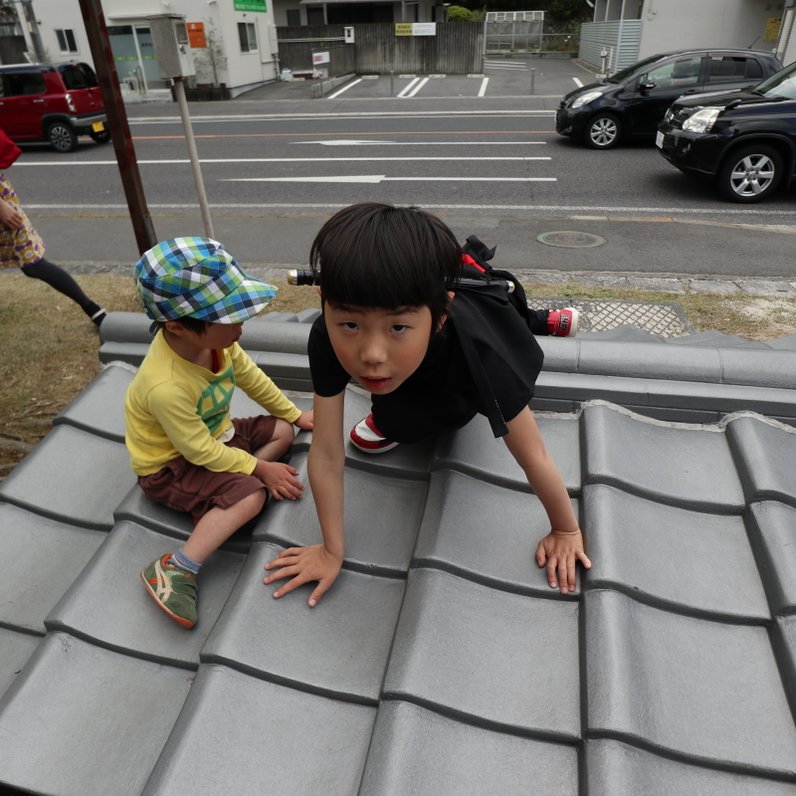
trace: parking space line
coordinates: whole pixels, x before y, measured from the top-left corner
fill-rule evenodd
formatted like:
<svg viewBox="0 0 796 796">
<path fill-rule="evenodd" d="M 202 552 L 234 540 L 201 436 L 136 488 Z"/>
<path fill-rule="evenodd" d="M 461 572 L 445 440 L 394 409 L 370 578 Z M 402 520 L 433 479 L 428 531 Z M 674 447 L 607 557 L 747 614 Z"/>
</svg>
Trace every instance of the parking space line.
<svg viewBox="0 0 796 796">
<path fill-rule="evenodd" d="M 333 99 L 337 97 L 356 85 L 361 82 L 362 78 L 358 78 L 353 81 L 347 84 L 342 87 L 337 91 L 332 94 L 328 95 L 327 99 Z"/>
<path fill-rule="evenodd" d="M 484 77 L 477 95 L 479 98 L 484 96 L 486 92 L 487 86 L 489 82 L 489 77 Z"/>
<path fill-rule="evenodd" d="M 573 77 L 572 79 L 575 83 L 578 88 L 584 87 L 583 86 L 583 84 L 581 80 L 577 77 Z"/>
<path fill-rule="evenodd" d="M 397 96 L 399 98 L 410 98 L 415 96 L 423 87 L 427 83 L 429 79 L 428 77 L 423 78 L 415 77 L 408 86 L 403 89 Z"/>
</svg>

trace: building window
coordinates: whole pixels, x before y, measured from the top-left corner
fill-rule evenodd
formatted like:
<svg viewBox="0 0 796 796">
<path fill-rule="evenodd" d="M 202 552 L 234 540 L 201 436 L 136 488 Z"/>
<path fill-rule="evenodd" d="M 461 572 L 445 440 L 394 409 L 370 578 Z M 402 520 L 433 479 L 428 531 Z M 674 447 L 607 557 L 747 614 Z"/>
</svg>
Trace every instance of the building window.
<svg viewBox="0 0 796 796">
<path fill-rule="evenodd" d="M 255 27 L 255 23 L 238 23 L 238 29 L 240 42 L 241 52 L 245 53 L 257 51 L 257 41 Z"/>
<path fill-rule="evenodd" d="M 299 9 L 286 9 L 287 26 L 301 26 L 301 13 Z"/>
<path fill-rule="evenodd" d="M 59 48 L 62 53 L 77 53 L 78 51 L 73 29 L 56 29 L 55 32 L 57 37 Z"/>
</svg>

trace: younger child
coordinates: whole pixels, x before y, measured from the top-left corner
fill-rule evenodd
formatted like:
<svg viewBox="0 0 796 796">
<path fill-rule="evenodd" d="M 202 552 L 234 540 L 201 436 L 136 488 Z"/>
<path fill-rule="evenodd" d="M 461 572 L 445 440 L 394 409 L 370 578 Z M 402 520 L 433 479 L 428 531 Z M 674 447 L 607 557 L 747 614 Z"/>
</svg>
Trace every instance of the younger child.
<svg viewBox="0 0 796 796">
<path fill-rule="evenodd" d="M 293 427 L 312 429 L 312 412 L 302 412 L 267 378 L 238 344 L 244 321 L 261 311 L 277 293 L 275 287 L 249 278 L 220 243 L 206 238 L 186 237 L 162 242 L 145 253 L 136 265 L 137 288 L 148 316 L 155 321 L 156 333 L 147 354 L 128 388 L 125 401 L 126 439 L 132 465 L 145 496 L 175 510 L 192 513 L 196 525 L 182 549 L 162 555 L 140 573 L 149 594 L 172 619 L 187 629 L 197 622 L 196 578 L 202 564 L 224 541 L 261 511 L 269 496 L 277 500 L 301 498 L 303 488 L 296 469 L 280 461 L 290 450 L 294 437 Z M 236 385 L 269 412 L 268 416 L 231 420 L 229 406 Z"/>
<path fill-rule="evenodd" d="M 345 389 L 350 377 L 372 394 L 372 412 L 349 431 L 350 442 L 365 453 L 383 453 L 402 443 L 416 442 L 441 431 L 461 428 L 479 413 L 488 417 L 496 437 L 500 435 L 547 512 L 552 531 L 537 546 L 536 562 L 547 567 L 548 584 L 565 594 L 576 589 L 576 562 L 591 567 L 566 488 L 545 447 L 529 405 L 544 356 L 534 336 L 500 287 L 471 286 L 462 281 L 462 251 L 452 232 L 438 218 L 417 208 L 365 203 L 342 209 L 324 224 L 311 246 L 310 263 L 319 280 L 323 314 L 312 326 L 308 346 L 314 393 L 314 431 L 307 466 L 324 542 L 304 548 L 288 548 L 267 564 L 266 584 L 290 578 L 273 593 L 277 598 L 308 582 L 318 582 L 308 601 L 313 607 L 338 576 L 344 557 L 343 474 L 345 456 L 342 430 Z"/>
</svg>

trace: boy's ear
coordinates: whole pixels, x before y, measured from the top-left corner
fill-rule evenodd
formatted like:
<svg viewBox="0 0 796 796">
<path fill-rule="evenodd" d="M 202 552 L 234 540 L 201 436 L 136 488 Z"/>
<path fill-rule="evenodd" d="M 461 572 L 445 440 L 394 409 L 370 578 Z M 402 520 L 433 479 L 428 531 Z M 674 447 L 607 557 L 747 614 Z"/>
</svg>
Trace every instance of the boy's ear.
<svg viewBox="0 0 796 796">
<path fill-rule="evenodd" d="M 164 322 L 164 329 L 173 335 L 180 336 L 186 331 L 186 327 L 182 324 L 175 320 L 169 320 Z"/>
<path fill-rule="evenodd" d="M 448 318 L 447 310 L 449 309 L 452 302 L 455 296 L 455 292 L 451 291 L 448 291 L 447 294 L 448 299 L 446 308 L 446 312 L 441 317 L 438 323 L 437 327 L 435 331 L 438 332 L 442 329 L 446 322 Z"/>
</svg>

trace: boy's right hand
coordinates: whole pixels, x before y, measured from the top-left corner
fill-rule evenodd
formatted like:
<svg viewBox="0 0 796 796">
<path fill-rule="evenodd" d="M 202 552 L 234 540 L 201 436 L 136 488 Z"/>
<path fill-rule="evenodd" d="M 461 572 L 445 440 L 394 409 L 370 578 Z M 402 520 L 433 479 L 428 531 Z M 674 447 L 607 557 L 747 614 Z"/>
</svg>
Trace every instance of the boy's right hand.
<svg viewBox="0 0 796 796">
<path fill-rule="evenodd" d="M 285 463 L 259 460 L 253 474 L 263 482 L 273 498 L 277 500 L 287 499 L 294 500 L 302 498 L 304 486 L 297 477 L 299 470 Z"/>
<path fill-rule="evenodd" d="M 342 557 L 338 557 L 329 552 L 323 544 L 304 547 L 292 547 L 284 550 L 274 559 L 264 565 L 265 570 L 275 570 L 265 578 L 263 583 L 267 585 L 284 578 L 292 578 L 288 582 L 274 592 L 273 597 L 277 599 L 306 583 L 315 581 L 319 582 L 308 600 L 309 607 L 314 607 L 336 579 L 342 566 Z"/>
</svg>

